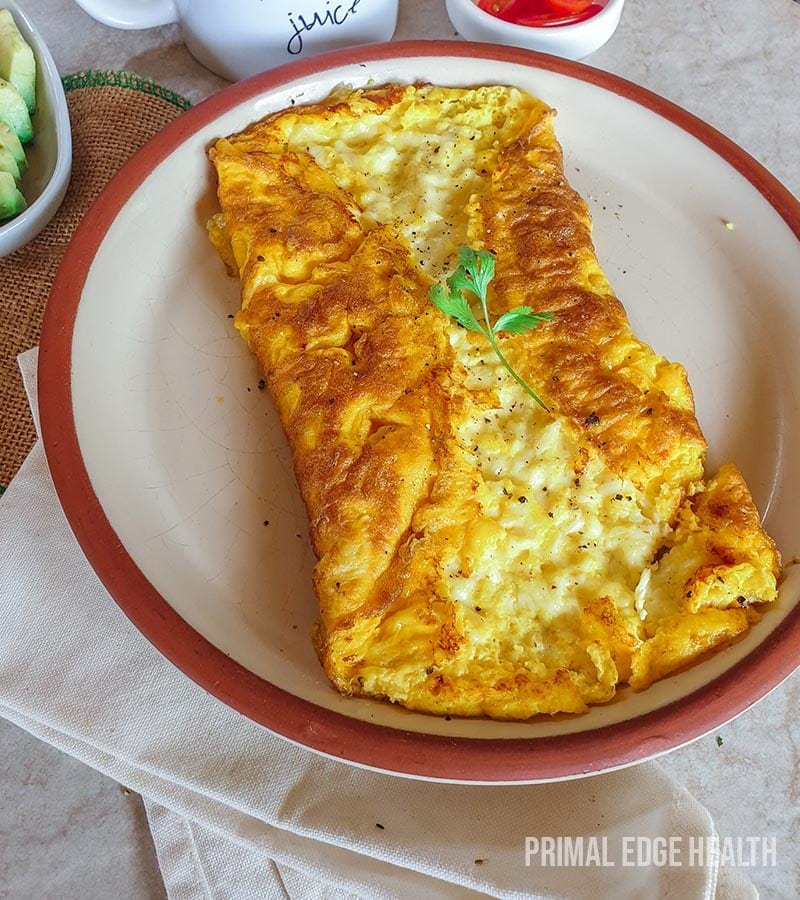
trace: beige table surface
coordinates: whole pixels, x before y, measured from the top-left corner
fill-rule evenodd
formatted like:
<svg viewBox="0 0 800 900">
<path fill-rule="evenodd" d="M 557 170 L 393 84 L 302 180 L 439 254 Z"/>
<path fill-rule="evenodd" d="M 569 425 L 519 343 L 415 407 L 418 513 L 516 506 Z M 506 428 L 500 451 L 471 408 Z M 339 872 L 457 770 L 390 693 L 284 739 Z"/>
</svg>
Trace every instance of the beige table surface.
<svg viewBox="0 0 800 900">
<path fill-rule="evenodd" d="M 609 43 L 586 61 L 641 84 L 673 100 L 722 130 L 768 167 L 795 195 L 800 195 L 800 3 L 789 0 L 628 0 L 619 30 Z M 82 898 L 157 898 L 165 895 L 140 799 L 121 786 L 0 720 L 0 898 Z M 719 731 L 722 747 L 711 735 L 662 759 L 659 764 L 688 787 L 711 812 L 722 836 L 776 835 L 778 866 L 745 870 L 766 898 L 800 897 L 800 677 L 796 674 L 750 711 Z M 181 43 L 177 26 L 138 32 L 116 31 L 94 22 L 69 0 L 23 0 L 22 5 L 41 29 L 62 74 L 89 68 L 125 68 L 150 77 L 197 102 L 227 84 L 195 63 Z M 403 0 L 396 38 L 451 38 L 455 35 L 444 11 L 444 0 Z"/>
</svg>

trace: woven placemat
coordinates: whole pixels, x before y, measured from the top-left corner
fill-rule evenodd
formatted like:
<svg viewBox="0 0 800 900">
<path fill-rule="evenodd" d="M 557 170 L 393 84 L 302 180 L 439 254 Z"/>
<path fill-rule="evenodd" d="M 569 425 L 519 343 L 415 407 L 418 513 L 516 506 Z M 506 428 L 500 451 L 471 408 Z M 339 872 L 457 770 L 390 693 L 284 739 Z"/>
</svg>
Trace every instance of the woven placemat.
<svg viewBox="0 0 800 900">
<path fill-rule="evenodd" d="M 71 181 L 63 204 L 54 218 L 38 237 L 15 253 L 0 260 L 0 301 L 2 308 L 0 319 L 0 486 L 7 484 L 16 472 L 35 441 L 35 433 L 16 361 L 16 355 L 38 343 L 43 312 L 54 276 L 71 236 L 92 202 L 110 178 L 136 150 L 191 104 L 172 91 L 128 72 L 89 71 L 66 76 L 63 80 L 67 95 L 73 138 L 73 164 Z"/>
</svg>

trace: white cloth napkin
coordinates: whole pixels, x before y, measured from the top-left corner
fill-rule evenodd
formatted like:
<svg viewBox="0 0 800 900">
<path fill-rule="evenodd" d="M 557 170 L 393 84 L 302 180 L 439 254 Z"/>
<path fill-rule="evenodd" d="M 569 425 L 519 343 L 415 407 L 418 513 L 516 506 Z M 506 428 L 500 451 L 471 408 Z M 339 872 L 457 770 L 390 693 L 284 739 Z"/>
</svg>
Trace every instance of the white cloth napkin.
<svg viewBox="0 0 800 900">
<path fill-rule="evenodd" d="M 205 898 L 373 898 L 481 896 L 563 898 L 615 897 L 740 898 L 757 896 L 751 886 L 713 857 L 706 866 L 621 867 L 619 857 L 623 836 L 711 837 L 715 830 L 707 810 L 652 763 L 602 776 L 543 786 L 464 786 L 415 781 L 354 768 L 290 744 L 224 706 L 174 668 L 132 626 L 101 585 L 79 549 L 55 495 L 42 447 L 38 442 L 0 502 L 0 715 L 143 795 L 170 900 Z M 605 836 L 615 867 L 557 867 L 525 864 L 526 836 Z M 36 419 L 36 351 L 19 357 L 31 405 Z"/>
</svg>

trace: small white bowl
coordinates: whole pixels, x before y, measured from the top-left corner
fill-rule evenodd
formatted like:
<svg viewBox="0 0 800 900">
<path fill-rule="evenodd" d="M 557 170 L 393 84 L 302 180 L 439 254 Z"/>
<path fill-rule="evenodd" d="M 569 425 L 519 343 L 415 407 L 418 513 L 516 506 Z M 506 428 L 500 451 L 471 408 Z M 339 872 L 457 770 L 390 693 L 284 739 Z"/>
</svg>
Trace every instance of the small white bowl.
<svg viewBox="0 0 800 900">
<path fill-rule="evenodd" d="M 21 189 L 28 205 L 22 213 L 0 225 L 0 257 L 8 255 L 30 241 L 46 226 L 60 206 L 66 192 L 70 177 L 72 161 L 72 144 L 69 116 L 65 95 L 59 74 L 53 59 L 41 36 L 26 13 L 12 0 L 2 0 L 2 6 L 10 11 L 24 39 L 32 48 L 37 63 L 36 110 L 33 116 L 34 138 L 25 148 L 28 159 L 28 167 L 22 177 Z"/>
<path fill-rule="evenodd" d="M 574 60 L 581 59 L 605 44 L 615 31 L 621 16 L 624 0 L 609 0 L 605 8 L 588 19 L 571 24 L 540 27 L 517 25 L 498 18 L 480 9 L 474 0 L 446 0 L 446 7 L 451 23 L 465 40 L 503 44 L 534 50 Z"/>
</svg>

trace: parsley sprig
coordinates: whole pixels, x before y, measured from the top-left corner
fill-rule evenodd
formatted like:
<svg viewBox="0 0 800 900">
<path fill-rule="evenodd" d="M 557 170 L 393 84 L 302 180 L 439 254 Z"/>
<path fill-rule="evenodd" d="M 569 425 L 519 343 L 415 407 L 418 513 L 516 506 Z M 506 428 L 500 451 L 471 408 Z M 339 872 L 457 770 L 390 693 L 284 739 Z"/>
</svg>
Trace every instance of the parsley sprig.
<svg viewBox="0 0 800 900">
<path fill-rule="evenodd" d="M 520 306 L 503 313 L 492 325 L 487 305 L 488 287 L 495 275 L 495 257 L 492 252 L 483 250 L 477 251 L 463 244 L 458 251 L 458 266 L 446 280 L 447 291 L 441 283 L 432 284 L 429 296 L 434 305 L 469 331 L 482 334 L 489 342 L 502 365 L 533 400 L 544 410 L 549 411 L 547 406 L 511 366 L 501 351 L 497 339 L 497 333 L 524 334 L 533 330 L 542 322 L 552 320 L 555 316 L 552 312 L 534 313 L 529 306 Z M 479 300 L 483 315 L 484 326 L 477 319 L 464 292 L 473 294 Z"/>
</svg>

